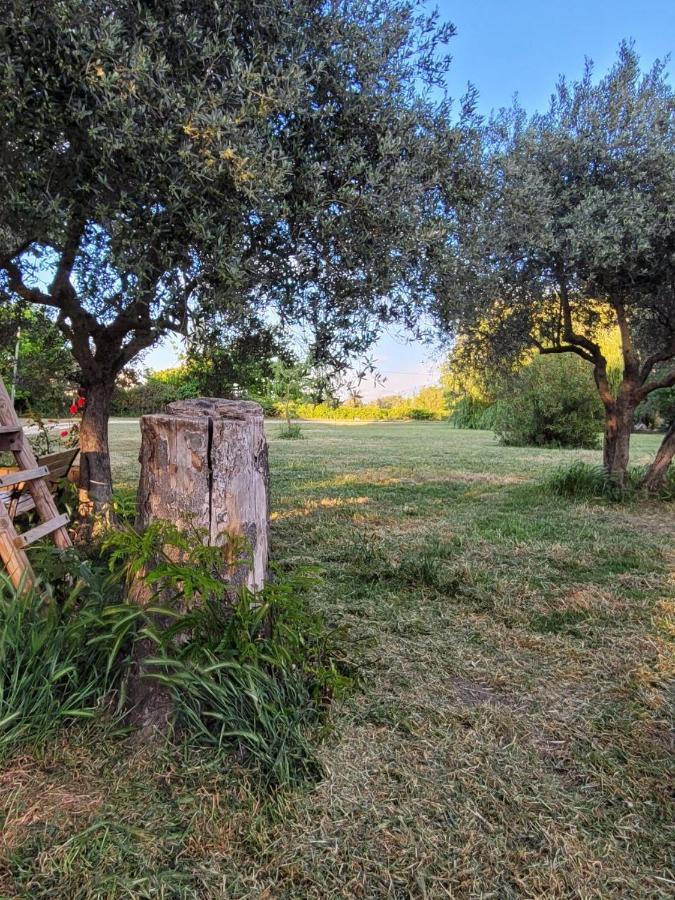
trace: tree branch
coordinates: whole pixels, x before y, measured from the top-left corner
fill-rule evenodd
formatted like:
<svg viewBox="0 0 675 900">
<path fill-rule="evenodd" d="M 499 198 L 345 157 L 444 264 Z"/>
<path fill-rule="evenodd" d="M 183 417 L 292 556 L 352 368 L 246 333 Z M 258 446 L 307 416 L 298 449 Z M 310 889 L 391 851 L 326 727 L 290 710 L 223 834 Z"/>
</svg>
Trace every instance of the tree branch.
<svg viewBox="0 0 675 900">
<path fill-rule="evenodd" d="M 534 341 L 539 353 L 543 355 L 567 353 L 569 352 L 574 353 L 586 361 L 592 364 L 595 364 L 595 359 L 589 352 L 580 347 L 572 345 L 558 345 L 550 347 L 545 347 L 536 341 Z"/>
<path fill-rule="evenodd" d="M 56 305 L 51 296 L 43 292 L 37 288 L 30 288 L 25 285 L 20 267 L 14 261 L 12 257 L 6 256 L 0 262 L 0 264 L 6 272 L 8 276 L 10 290 L 26 301 L 32 303 L 51 306 Z"/>
<path fill-rule="evenodd" d="M 565 341 L 572 345 L 585 349 L 592 357 L 594 362 L 602 359 L 606 365 L 606 361 L 603 356 L 599 345 L 583 335 L 578 334 L 574 331 L 571 308 L 565 275 L 563 270 L 559 269 L 556 273 L 558 278 L 559 286 L 559 292 L 558 294 L 563 321 L 563 336 Z"/>
<path fill-rule="evenodd" d="M 658 380 L 642 386 L 636 393 L 639 402 L 646 398 L 652 391 L 675 386 L 675 368 L 666 375 Z"/>
<path fill-rule="evenodd" d="M 70 278 L 83 234 L 86 220 L 80 216 L 74 216 L 68 229 L 55 275 L 50 290 L 52 298 L 63 297 L 64 303 L 73 302 L 75 295 L 75 290 L 70 282 Z"/>
<path fill-rule="evenodd" d="M 673 335 L 670 342 L 658 351 L 647 358 L 644 362 L 640 371 L 639 378 L 640 384 L 644 385 L 655 365 L 661 362 L 665 362 L 675 355 L 675 335 Z"/>
</svg>

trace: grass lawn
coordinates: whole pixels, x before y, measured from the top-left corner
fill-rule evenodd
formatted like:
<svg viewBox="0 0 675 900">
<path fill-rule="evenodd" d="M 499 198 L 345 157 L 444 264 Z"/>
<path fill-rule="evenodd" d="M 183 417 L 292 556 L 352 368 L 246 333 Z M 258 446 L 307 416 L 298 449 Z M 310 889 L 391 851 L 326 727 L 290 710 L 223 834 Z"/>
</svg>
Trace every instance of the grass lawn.
<svg viewBox="0 0 675 900">
<path fill-rule="evenodd" d="M 673 897 L 672 761 L 666 690 L 674 672 L 672 649 L 675 504 L 574 503 L 551 497 L 541 487 L 547 472 L 578 457 L 597 461 L 597 453 L 501 448 L 491 434 L 455 431 L 442 423 L 365 425 L 308 424 L 303 441 L 278 441 L 276 423 L 270 426 L 273 558 L 285 565 L 319 564 L 326 574 L 311 600 L 332 625 L 346 627 L 346 653 L 361 672 L 362 687 L 336 707 L 321 754 L 327 777 L 317 785 L 269 799 L 260 795 L 234 759 L 230 771 L 216 770 L 207 757 L 163 753 L 98 727 L 74 727 L 41 753 L 15 757 L 0 775 L 0 798 L 5 817 L 0 858 L 0 897 L 213 898 L 660 897 Z M 119 483 L 133 484 L 137 476 L 138 426 L 123 422 L 112 425 L 115 473 Z M 656 449 L 657 437 L 636 436 L 632 461 L 647 461 Z"/>
</svg>

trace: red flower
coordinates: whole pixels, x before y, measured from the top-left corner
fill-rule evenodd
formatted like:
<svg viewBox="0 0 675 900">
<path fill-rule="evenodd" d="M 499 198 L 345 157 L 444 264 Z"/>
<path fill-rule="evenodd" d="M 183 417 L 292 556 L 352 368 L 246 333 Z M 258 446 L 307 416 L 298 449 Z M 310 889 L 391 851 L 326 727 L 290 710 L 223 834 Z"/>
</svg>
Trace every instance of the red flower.
<svg viewBox="0 0 675 900">
<path fill-rule="evenodd" d="M 84 407 L 86 401 L 85 397 L 81 396 L 80 396 L 77 401 L 77 406 L 80 408 Z"/>
<path fill-rule="evenodd" d="M 76 404 L 74 403 L 70 406 L 70 410 L 69 410 L 72 415 L 74 415 L 78 412 L 78 408 Z"/>
<path fill-rule="evenodd" d="M 64 437 L 68 436 L 69 432 L 68 430 L 62 430 L 60 433 L 61 438 L 62 437 Z"/>
</svg>

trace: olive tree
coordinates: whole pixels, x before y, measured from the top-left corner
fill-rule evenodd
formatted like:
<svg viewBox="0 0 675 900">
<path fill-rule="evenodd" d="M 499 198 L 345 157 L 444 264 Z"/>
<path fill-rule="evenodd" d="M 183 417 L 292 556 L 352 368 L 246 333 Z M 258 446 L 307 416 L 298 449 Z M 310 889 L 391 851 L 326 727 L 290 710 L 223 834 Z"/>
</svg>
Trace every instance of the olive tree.
<svg viewBox="0 0 675 900">
<path fill-rule="evenodd" d="M 420 262 L 450 219 L 439 212 L 451 199 L 443 172 L 458 171 L 463 125 L 449 126 L 445 101 L 433 105 L 424 89 L 439 84 L 448 61 L 442 48 L 453 31 L 405 0 L 253 0 L 242 5 L 216 0 L 55 0 L 51 3 L 6 0 L 0 25 L 0 300 L 32 302 L 50 308 L 79 365 L 87 398 L 81 433 L 81 510 L 108 509 L 112 489 L 106 425 L 116 377 L 136 356 L 170 331 L 186 331 L 191 320 L 233 327 L 275 307 L 283 320 L 309 324 L 318 333 L 317 343 L 351 352 L 374 338 L 375 324 L 423 302 L 427 285 Z"/>
<path fill-rule="evenodd" d="M 463 335 L 462 352 L 473 356 L 475 369 L 515 366 L 532 354 L 575 354 L 590 365 L 604 410 L 604 466 L 619 484 L 625 480 L 634 410 L 652 392 L 675 384 L 675 99 L 660 62 L 643 75 L 633 48 L 623 44 L 614 68 L 596 83 L 590 63 L 580 81 L 570 84 L 561 79 L 546 113 L 527 117 L 519 108 L 503 112 L 484 128 L 480 162 L 484 175 L 482 200 L 461 219 L 459 250 L 437 284 L 438 310 L 444 325 Z M 608 328 L 617 328 L 621 338 L 622 374 L 617 385 L 613 384 L 599 337 Z M 646 486 L 657 487 L 672 458 L 675 444 L 671 428 L 646 479 Z"/>
</svg>

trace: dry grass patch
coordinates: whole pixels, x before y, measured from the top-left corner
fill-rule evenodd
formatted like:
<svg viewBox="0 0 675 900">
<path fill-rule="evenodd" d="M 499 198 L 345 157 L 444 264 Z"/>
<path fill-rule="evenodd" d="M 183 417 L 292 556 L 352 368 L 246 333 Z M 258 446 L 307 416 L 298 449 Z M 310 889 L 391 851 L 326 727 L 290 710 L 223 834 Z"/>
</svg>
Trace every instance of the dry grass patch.
<svg viewBox="0 0 675 900">
<path fill-rule="evenodd" d="M 73 733 L 41 761 L 32 761 L 9 795 L 13 837 L 2 886 L 7 896 L 61 897 L 294 898 L 601 898 L 672 897 L 672 761 L 668 700 L 673 678 L 672 636 L 674 504 L 617 507 L 552 500 L 540 487 L 548 471 L 579 458 L 597 462 L 597 453 L 500 448 L 491 435 L 450 430 L 444 424 L 400 426 L 306 425 L 304 442 L 271 441 L 274 557 L 284 565 L 318 563 L 326 575 L 311 599 L 330 624 L 346 628 L 345 653 L 361 672 L 362 688 L 332 711 L 333 728 L 320 752 L 328 775 L 316 786 L 280 796 L 262 796 L 239 769 L 215 772 L 206 758 L 132 757 L 124 740 L 111 734 L 83 749 Z M 121 434 L 121 475 L 132 479 L 130 433 Z M 636 463 L 655 451 L 656 440 L 636 438 Z M 52 798 L 34 827 L 20 817 L 40 815 L 37 797 L 41 788 Z"/>
</svg>

